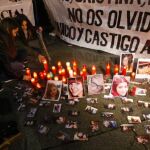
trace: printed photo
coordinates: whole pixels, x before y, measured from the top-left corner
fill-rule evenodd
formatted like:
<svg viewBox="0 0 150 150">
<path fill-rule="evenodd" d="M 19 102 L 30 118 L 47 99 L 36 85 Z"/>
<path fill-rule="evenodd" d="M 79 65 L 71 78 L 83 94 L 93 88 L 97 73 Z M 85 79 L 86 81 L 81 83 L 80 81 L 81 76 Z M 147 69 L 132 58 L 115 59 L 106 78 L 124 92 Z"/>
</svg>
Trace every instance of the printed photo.
<svg viewBox="0 0 150 150">
<path fill-rule="evenodd" d="M 56 138 L 60 140 L 65 142 L 66 143 L 71 141 L 71 138 L 69 134 L 63 131 L 59 131 L 56 135 Z"/>
<path fill-rule="evenodd" d="M 139 116 L 127 116 L 127 118 L 128 122 L 132 124 L 136 124 L 141 123 L 141 120 Z"/>
<path fill-rule="evenodd" d="M 145 120 L 146 120 L 150 121 L 150 114 L 143 114 L 144 121 Z"/>
<path fill-rule="evenodd" d="M 85 109 L 86 111 L 92 114 L 96 114 L 98 110 L 97 108 L 87 105 Z"/>
<path fill-rule="evenodd" d="M 38 133 L 46 135 L 48 133 L 49 129 L 49 127 L 45 125 L 41 124 L 38 126 Z"/>
<path fill-rule="evenodd" d="M 104 84 L 103 75 L 101 74 L 96 74 L 94 75 L 88 75 L 87 78 L 88 94 L 88 95 L 101 94 L 103 91 L 104 93 Z"/>
<path fill-rule="evenodd" d="M 122 72 L 122 70 L 125 66 L 126 67 L 126 71 L 128 72 L 132 72 L 133 70 L 134 58 L 134 54 L 130 53 L 123 53 L 122 55 L 121 53 L 120 60 L 120 72 Z"/>
<path fill-rule="evenodd" d="M 72 121 L 68 120 L 65 126 L 65 128 L 73 129 L 77 129 L 78 127 L 78 122 L 76 121 Z"/>
<path fill-rule="evenodd" d="M 125 97 L 121 98 L 122 102 L 122 103 L 126 104 L 129 103 L 133 103 L 133 99 L 128 98 Z"/>
<path fill-rule="evenodd" d="M 91 120 L 90 123 L 90 128 L 92 132 L 95 132 L 99 130 L 99 121 L 95 121 Z"/>
<path fill-rule="evenodd" d="M 54 123 L 60 124 L 64 124 L 66 121 L 67 120 L 65 116 L 57 116 L 55 117 L 54 115 L 53 119 Z"/>
<path fill-rule="evenodd" d="M 62 85 L 62 81 L 48 80 L 47 83 L 44 95 L 42 99 L 43 100 L 58 101 L 59 101 L 61 95 Z"/>
<path fill-rule="evenodd" d="M 129 81 L 128 78 L 124 77 L 126 76 L 119 75 L 115 75 L 113 78 L 113 80 L 110 94 L 114 96 L 115 97 L 126 97 L 128 94 L 129 85 Z"/>
<path fill-rule="evenodd" d="M 77 77 L 79 78 L 68 78 L 68 99 L 81 98 L 84 96 L 84 90 L 83 81 L 82 77 Z"/>
<path fill-rule="evenodd" d="M 104 108 L 108 109 L 113 110 L 116 108 L 115 104 L 104 104 Z"/>
<path fill-rule="evenodd" d="M 73 117 L 78 116 L 80 115 L 80 111 L 74 110 L 69 110 L 68 113 L 69 116 L 75 116 Z"/>
<path fill-rule="evenodd" d="M 88 104 L 93 104 L 98 103 L 97 98 L 86 98 Z"/>
<path fill-rule="evenodd" d="M 138 100 L 137 102 L 139 107 L 144 106 L 145 101 Z"/>
<path fill-rule="evenodd" d="M 134 129 L 134 125 L 132 124 L 122 124 L 123 125 L 120 125 L 122 133 L 123 132 L 127 132 L 135 130 Z"/>
<path fill-rule="evenodd" d="M 54 104 L 53 111 L 54 113 L 58 113 L 62 110 L 61 109 L 62 104 Z"/>
<path fill-rule="evenodd" d="M 110 118 L 114 118 L 114 114 L 111 112 L 102 112 L 102 117 L 109 119 Z"/>
<path fill-rule="evenodd" d="M 145 130 L 147 134 L 150 134 L 150 125 L 145 125 L 144 128 L 145 126 Z"/>
<path fill-rule="evenodd" d="M 121 112 L 124 113 L 129 112 L 133 112 L 133 109 L 130 107 L 121 107 Z"/>
<path fill-rule="evenodd" d="M 140 135 L 136 136 L 136 139 L 139 144 L 146 144 L 150 142 L 150 136 L 148 135 Z"/>
<path fill-rule="evenodd" d="M 74 140 L 83 141 L 87 141 L 88 139 L 88 138 L 87 134 L 86 134 L 82 132 L 76 132 L 74 135 L 74 139 L 73 137 Z"/>
<path fill-rule="evenodd" d="M 146 78 L 150 79 L 150 59 L 138 59 L 137 67 L 136 72 L 136 78 Z"/>
<path fill-rule="evenodd" d="M 146 96 L 147 90 L 142 88 L 136 88 L 135 95 Z"/>
<path fill-rule="evenodd" d="M 117 128 L 117 122 L 114 120 L 104 120 L 103 123 L 104 126 L 108 128 Z"/>
</svg>

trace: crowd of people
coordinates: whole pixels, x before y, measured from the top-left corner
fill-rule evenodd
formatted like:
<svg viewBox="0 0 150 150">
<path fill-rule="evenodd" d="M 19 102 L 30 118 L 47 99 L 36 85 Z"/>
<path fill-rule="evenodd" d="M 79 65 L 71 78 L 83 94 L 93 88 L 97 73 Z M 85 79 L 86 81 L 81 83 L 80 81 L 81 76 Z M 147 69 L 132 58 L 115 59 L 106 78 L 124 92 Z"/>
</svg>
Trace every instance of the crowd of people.
<svg viewBox="0 0 150 150">
<path fill-rule="evenodd" d="M 16 16 L 11 18 L 9 17 L 3 19 L 0 23 L 0 69 L 1 67 L 0 74 L 0 80 L 1 82 L 6 80 L 13 79 L 17 79 L 30 80 L 30 77 L 25 75 L 24 72 L 24 62 L 29 59 L 27 58 L 32 54 L 38 58 L 39 62 L 42 62 L 43 58 L 44 60 L 45 58 L 39 48 L 32 47 L 29 42 L 37 38 L 36 33 L 37 28 L 32 25 L 32 24 L 27 17 L 23 14 L 16 14 Z"/>
</svg>

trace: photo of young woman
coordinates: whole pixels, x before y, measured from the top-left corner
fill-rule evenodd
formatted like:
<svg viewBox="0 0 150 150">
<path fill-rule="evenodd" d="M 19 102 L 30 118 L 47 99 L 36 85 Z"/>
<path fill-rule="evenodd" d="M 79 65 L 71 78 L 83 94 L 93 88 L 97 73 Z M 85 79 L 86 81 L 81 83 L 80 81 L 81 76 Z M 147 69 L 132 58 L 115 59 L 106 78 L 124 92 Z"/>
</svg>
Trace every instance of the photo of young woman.
<svg viewBox="0 0 150 150">
<path fill-rule="evenodd" d="M 78 77 L 76 78 L 69 78 L 68 81 L 68 89 L 69 93 L 68 97 L 69 99 L 78 98 L 82 98 L 84 96 L 84 92 L 83 83 L 82 77 Z"/>
<path fill-rule="evenodd" d="M 116 97 L 126 97 L 128 93 L 129 83 L 129 82 L 124 76 L 120 75 L 115 75 L 113 78 L 113 80 L 111 90 L 111 94 Z"/>
<path fill-rule="evenodd" d="M 125 54 L 121 54 L 120 63 L 120 72 L 125 66 L 127 71 L 128 72 L 132 72 L 133 71 L 133 67 L 134 57 L 133 58 L 134 55 L 130 53 L 126 54 L 125 52 Z"/>
<path fill-rule="evenodd" d="M 100 93 L 104 92 L 104 84 L 103 75 L 101 74 L 97 74 L 95 75 L 88 75 L 87 78 L 88 91 L 88 95 L 100 94 Z"/>
<path fill-rule="evenodd" d="M 47 84 L 44 96 L 43 95 L 43 100 L 45 100 L 58 101 L 60 97 L 61 93 L 62 83 L 62 81 L 58 81 L 50 80 L 47 82 Z"/>
</svg>

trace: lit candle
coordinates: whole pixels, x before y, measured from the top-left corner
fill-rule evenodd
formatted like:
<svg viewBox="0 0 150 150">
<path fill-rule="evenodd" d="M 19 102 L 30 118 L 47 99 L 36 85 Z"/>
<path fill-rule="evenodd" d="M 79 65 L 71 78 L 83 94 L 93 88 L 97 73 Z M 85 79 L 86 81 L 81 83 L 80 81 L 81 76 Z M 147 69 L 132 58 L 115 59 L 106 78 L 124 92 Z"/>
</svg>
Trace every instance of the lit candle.
<svg viewBox="0 0 150 150">
<path fill-rule="evenodd" d="M 43 74 L 44 78 L 46 78 L 47 74 L 45 70 L 44 69 Z"/>
<path fill-rule="evenodd" d="M 62 82 L 65 83 L 66 83 L 67 80 L 65 76 L 62 77 Z"/>
<path fill-rule="evenodd" d="M 118 74 L 119 72 L 119 66 L 116 64 L 114 67 L 114 75 Z"/>
<path fill-rule="evenodd" d="M 62 77 L 63 76 L 65 76 L 66 72 L 64 68 L 61 70 Z"/>
<path fill-rule="evenodd" d="M 75 77 L 77 76 L 77 72 L 75 70 L 73 73 L 74 78 Z"/>
<path fill-rule="evenodd" d="M 59 60 L 57 64 L 59 69 L 63 68 L 62 67 L 62 65 L 60 61 Z"/>
<path fill-rule="evenodd" d="M 135 72 L 132 72 L 130 76 L 132 81 L 134 81 L 135 77 Z"/>
<path fill-rule="evenodd" d="M 33 72 L 33 76 L 35 79 L 36 81 L 38 78 L 38 76 L 36 72 Z"/>
<path fill-rule="evenodd" d="M 70 69 L 71 71 L 71 67 L 69 67 L 71 66 L 67 67 L 68 73 Z"/>
<path fill-rule="evenodd" d="M 69 67 L 70 67 L 70 62 L 66 62 L 66 66 Z"/>
<path fill-rule="evenodd" d="M 96 74 L 96 68 L 94 64 L 92 67 L 92 75 Z"/>
<path fill-rule="evenodd" d="M 40 72 L 39 75 L 42 80 L 44 79 L 44 75 L 43 72 Z"/>
<path fill-rule="evenodd" d="M 83 79 L 86 80 L 87 74 L 87 70 L 85 65 L 83 65 L 83 70 L 82 68 L 83 75 Z"/>
<path fill-rule="evenodd" d="M 50 73 L 47 73 L 47 80 L 50 80 L 51 78 L 51 77 Z"/>
<path fill-rule="evenodd" d="M 73 69 L 76 73 L 77 71 L 77 65 L 76 61 L 73 61 Z"/>
<path fill-rule="evenodd" d="M 80 76 L 83 76 L 83 71 L 80 71 Z"/>
<path fill-rule="evenodd" d="M 53 74 L 56 74 L 56 67 L 54 66 L 52 66 L 52 70 Z"/>
<path fill-rule="evenodd" d="M 110 65 L 109 62 L 106 66 L 106 75 L 110 75 Z"/>
<path fill-rule="evenodd" d="M 36 82 L 35 78 L 31 78 L 31 82 L 34 86 Z"/>
<path fill-rule="evenodd" d="M 69 77 L 72 78 L 73 76 L 73 70 L 69 70 Z"/>
<path fill-rule="evenodd" d="M 122 75 L 124 75 L 125 77 L 126 73 L 126 67 L 123 67 L 122 71 Z"/>
<path fill-rule="evenodd" d="M 39 83 L 36 83 L 36 87 L 39 89 L 42 87 Z"/>
<path fill-rule="evenodd" d="M 61 77 L 62 74 L 62 68 L 61 70 L 60 68 L 58 72 Z"/>
<path fill-rule="evenodd" d="M 56 81 L 60 80 L 59 79 L 58 76 L 55 76 L 54 79 Z"/>
<path fill-rule="evenodd" d="M 47 73 L 48 71 L 48 64 L 46 59 L 43 60 L 44 69 Z"/>
<path fill-rule="evenodd" d="M 26 68 L 26 75 L 31 76 L 31 72 L 29 68 Z"/>
</svg>

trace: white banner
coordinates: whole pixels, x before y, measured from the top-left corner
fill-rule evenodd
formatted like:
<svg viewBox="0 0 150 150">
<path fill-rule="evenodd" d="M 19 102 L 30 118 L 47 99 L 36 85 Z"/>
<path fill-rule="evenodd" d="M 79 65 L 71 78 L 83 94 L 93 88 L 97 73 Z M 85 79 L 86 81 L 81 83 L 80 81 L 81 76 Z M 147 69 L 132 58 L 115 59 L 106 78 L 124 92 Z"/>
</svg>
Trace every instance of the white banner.
<svg viewBox="0 0 150 150">
<path fill-rule="evenodd" d="M 22 13 L 26 15 L 32 23 L 34 26 L 35 24 L 34 15 L 33 11 L 33 7 L 32 0 L 24 0 L 16 2 L 7 1 L 1 0 L 0 3 L 0 19 L 2 19 L 8 17 L 12 17 L 14 16 L 16 11 L 19 11 L 17 12 Z"/>
<path fill-rule="evenodd" d="M 44 0 L 45 5 L 52 21 L 59 34 L 60 38 L 64 40 L 69 43 L 74 44 L 79 46 L 103 51 L 114 54 L 119 55 L 122 53 L 136 53 L 135 57 L 150 58 L 150 0 Z"/>
</svg>

